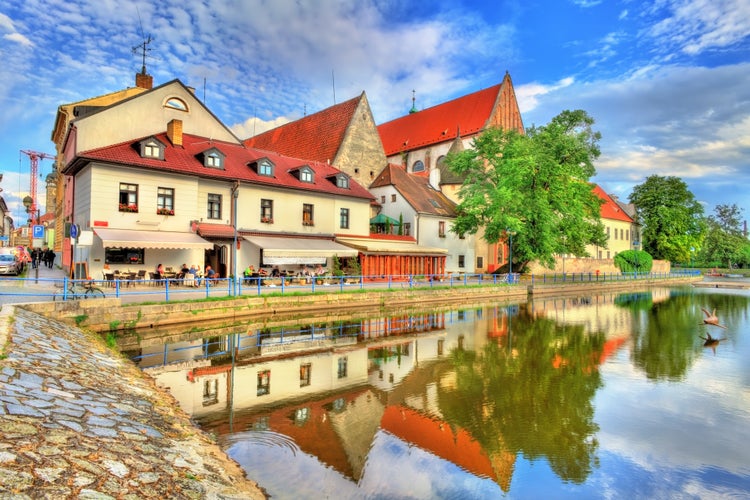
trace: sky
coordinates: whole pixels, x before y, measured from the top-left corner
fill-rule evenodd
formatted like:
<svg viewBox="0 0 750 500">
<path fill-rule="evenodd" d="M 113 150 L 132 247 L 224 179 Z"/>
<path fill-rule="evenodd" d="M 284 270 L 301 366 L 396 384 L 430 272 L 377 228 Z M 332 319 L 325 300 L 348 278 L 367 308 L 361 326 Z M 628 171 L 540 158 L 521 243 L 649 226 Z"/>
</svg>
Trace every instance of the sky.
<svg viewBox="0 0 750 500">
<path fill-rule="evenodd" d="M 0 171 L 4 175 L 0 188 L 18 226 L 27 218 L 19 201 L 29 192 L 30 161 L 21 149 L 55 154 L 51 137 L 57 106 L 132 87 L 143 60 L 136 48 L 150 38 L 145 65 L 156 86 L 177 79 L 192 87 L 212 112 L 242 139 L 365 93 L 377 124 L 407 114 L 414 95 L 419 110 L 501 82 L 506 70 L 511 75 L 525 126 L 544 125 L 563 110 L 583 109 L 594 118 L 602 136 L 594 181 L 623 200 L 650 175 L 681 177 L 709 216 L 718 204 L 737 204 L 744 219 L 750 218 L 750 4 L 745 0 L 498 0 L 491 1 L 335 0 L 3 0 L 0 7 Z M 40 161 L 39 204 L 44 205 L 44 181 L 53 161 Z"/>
</svg>

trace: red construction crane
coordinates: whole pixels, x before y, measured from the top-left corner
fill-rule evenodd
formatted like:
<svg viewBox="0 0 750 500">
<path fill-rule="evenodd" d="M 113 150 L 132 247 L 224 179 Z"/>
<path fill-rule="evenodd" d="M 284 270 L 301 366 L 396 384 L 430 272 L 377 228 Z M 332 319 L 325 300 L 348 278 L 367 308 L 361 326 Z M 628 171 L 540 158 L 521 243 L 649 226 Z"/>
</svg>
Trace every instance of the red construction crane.
<svg viewBox="0 0 750 500">
<path fill-rule="evenodd" d="M 37 204 L 38 164 L 40 159 L 55 159 L 54 155 L 28 150 L 21 150 L 21 153 L 29 156 L 31 169 L 30 180 L 30 191 L 31 203 L 28 208 L 31 219 L 34 221 L 34 217 L 37 216 Z"/>
</svg>

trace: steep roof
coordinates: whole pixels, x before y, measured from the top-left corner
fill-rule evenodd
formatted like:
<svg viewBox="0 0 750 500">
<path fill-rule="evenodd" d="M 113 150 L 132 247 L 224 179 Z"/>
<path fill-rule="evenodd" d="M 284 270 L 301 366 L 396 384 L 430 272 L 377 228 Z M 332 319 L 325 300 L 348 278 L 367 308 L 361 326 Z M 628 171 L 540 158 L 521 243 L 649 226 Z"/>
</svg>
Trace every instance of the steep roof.
<svg viewBox="0 0 750 500">
<path fill-rule="evenodd" d="M 434 189 L 430 186 L 427 178 L 407 173 L 401 165 L 388 164 L 371 184 L 370 189 L 392 185 L 417 212 L 427 214 L 449 217 L 456 217 L 455 204 L 440 191 Z"/>
<path fill-rule="evenodd" d="M 601 207 L 600 211 L 602 219 L 617 220 L 630 223 L 633 223 L 633 219 L 599 186 L 595 184 L 593 191 L 598 197 L 604 201 Z"/>
<path fill-rule="evenodd" d="M 387 157 L 399 152 L 413 150 L 432 144 L 453 140 L 457 134 L 464 136 L 475 134 L 479 132 L 485 127 L 497 100 L 501 84 L 493 86 L 417 112 L 406 115 L 377 126 Z"/>
<path fill-rule="evenodd" d="M 247 147 L 276 152 L 288 156 L 307 159 L 325 163 L 334 161 L 356 110 L 364 96 L 364 92 L 359 96 L 330 107 L 292 122 L 280 126 L 245 140 L 244 143 Z"/>
<path fill-rule="evenodd" d="M 238 180 L 254 184 L 272 186 L 372 200 L 372 195 L 362 186 L 350 179 L 348 189 L 337 187 L 334 176 L 342 174 L 338 169 L 325 163 L 307 161 L 255 149 L 247 148 L 239 144 L 228 143 L 183 133 L 183 143 L 181 147 L 172 145 L 165 132 L 153 136 L 165 145 L 164 160 L 140 157 L 138 145 L 145 137 L 80 153 L 76 158 L 65 167 L 64 173 L 70 175 L 82 168 L 90 161 L 99 161 L 164 172 L 230 181 Z M 224 169 L 204 167 L 202 153 L 215 147 L 225 155 Z M 273 178 L 261 175 L 247 165 L 266 157 L 275 165 Z M 314 172 L 314 183 L 302 182 L 294 173 L 302 165 L 308 165 Z"/>
</svg>

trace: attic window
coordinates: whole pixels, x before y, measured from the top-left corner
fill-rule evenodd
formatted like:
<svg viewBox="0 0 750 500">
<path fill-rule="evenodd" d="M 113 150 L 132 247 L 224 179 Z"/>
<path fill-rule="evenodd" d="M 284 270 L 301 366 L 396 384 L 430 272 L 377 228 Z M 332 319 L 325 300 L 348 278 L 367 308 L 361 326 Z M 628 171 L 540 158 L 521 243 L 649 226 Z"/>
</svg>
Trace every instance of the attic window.
<svg viewBox="0 0 750 500">
<path fill-rule="evenodd" d="M 415 172 L 423 172 L 425 169 L 424 163 L 420 160 L 418 160 L 413 164 L 412 171 Z"/>
<path fill-rule="evenodd" d="M 302 166 L 297 171 L 297 176 L 301 182 L 312 183 L 314 182 L 314 173 L 312 169 L 308 166 Z"/>
<path fill-rule="evenodd" d="M 216 148 L 211 148 L 203 153 L 203 162 L 205 167 L 222 169 L 224 167 L 224 163 L 225 155 L 220 151 Z"/>
<path fill-rule="evenodd" d="M 269 177 L 273 177 L 275 165 L 271 161 L 266 158 L 263 158 L 255 162 L 250 163 L 249 166 L 259 175 Z"/>
<path fill-rule="evenodd" d="M 329 180 L 335 184 L 339 188 L 345 189 L 349 189 L 349 177 L 342 173 L 340 173 L 329 177 Z"/>
<path fill-rule="evenodd" d="M 437 208 L 441 208 L 440 207 L 437 201 L 433 199 L 431 199 L 429 200 L 433 207 Z"/>
<path fill-rule="evenodd" d="M 177 97 L 170 97 L 165 101 L 164 107 L 186 112 L 188 111 L 188 107 L 186 103 L 181 99 Z"/>
<path fill-rule="evenodd" d="M 163 143 L 152 137 L 139 142 L 140 150 L 140 156 L 144 158 L 151 158 L 163 160 L 164 158 L 164 151 L 165 147 Z"/>
</svg>

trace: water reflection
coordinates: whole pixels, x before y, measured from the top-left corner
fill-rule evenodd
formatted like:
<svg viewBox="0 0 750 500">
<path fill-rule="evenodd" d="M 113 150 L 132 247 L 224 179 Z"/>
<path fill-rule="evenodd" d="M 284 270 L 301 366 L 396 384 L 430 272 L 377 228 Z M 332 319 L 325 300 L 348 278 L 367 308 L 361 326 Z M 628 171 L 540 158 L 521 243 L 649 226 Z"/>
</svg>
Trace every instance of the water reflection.
<svg viewBox="0 0 750 500">
<path fill-rule="evenodd" d="M 143 346 L 132 352 L 159 382 L 169 387 L 180 404 L 206 430 L 213 433 L 253 479 L 277 497 L 334 496 L 380 498 L 483 498 L 508 494 L 519 497 L 696 496 L 737 494 L 750 490 L 749 454 L 744 444 L 750 437 L 750 403 L 747 330 L 750 307 L 747 294 L 718 294 L 687 289 L 655 289 L 643 292 L 542 300 L 465 310 L 359 319 L 329 324 L 274 327 L 206 339 L 184 340 L 165 346 Z M 704 337 L 718 329 L 704 324 L 702 308 L 717 311 L 727 339 L 713 353 L 703 347 Z M 148 353 L 155 353 L 172 364 L 160 365 Z"/>
</svg>

